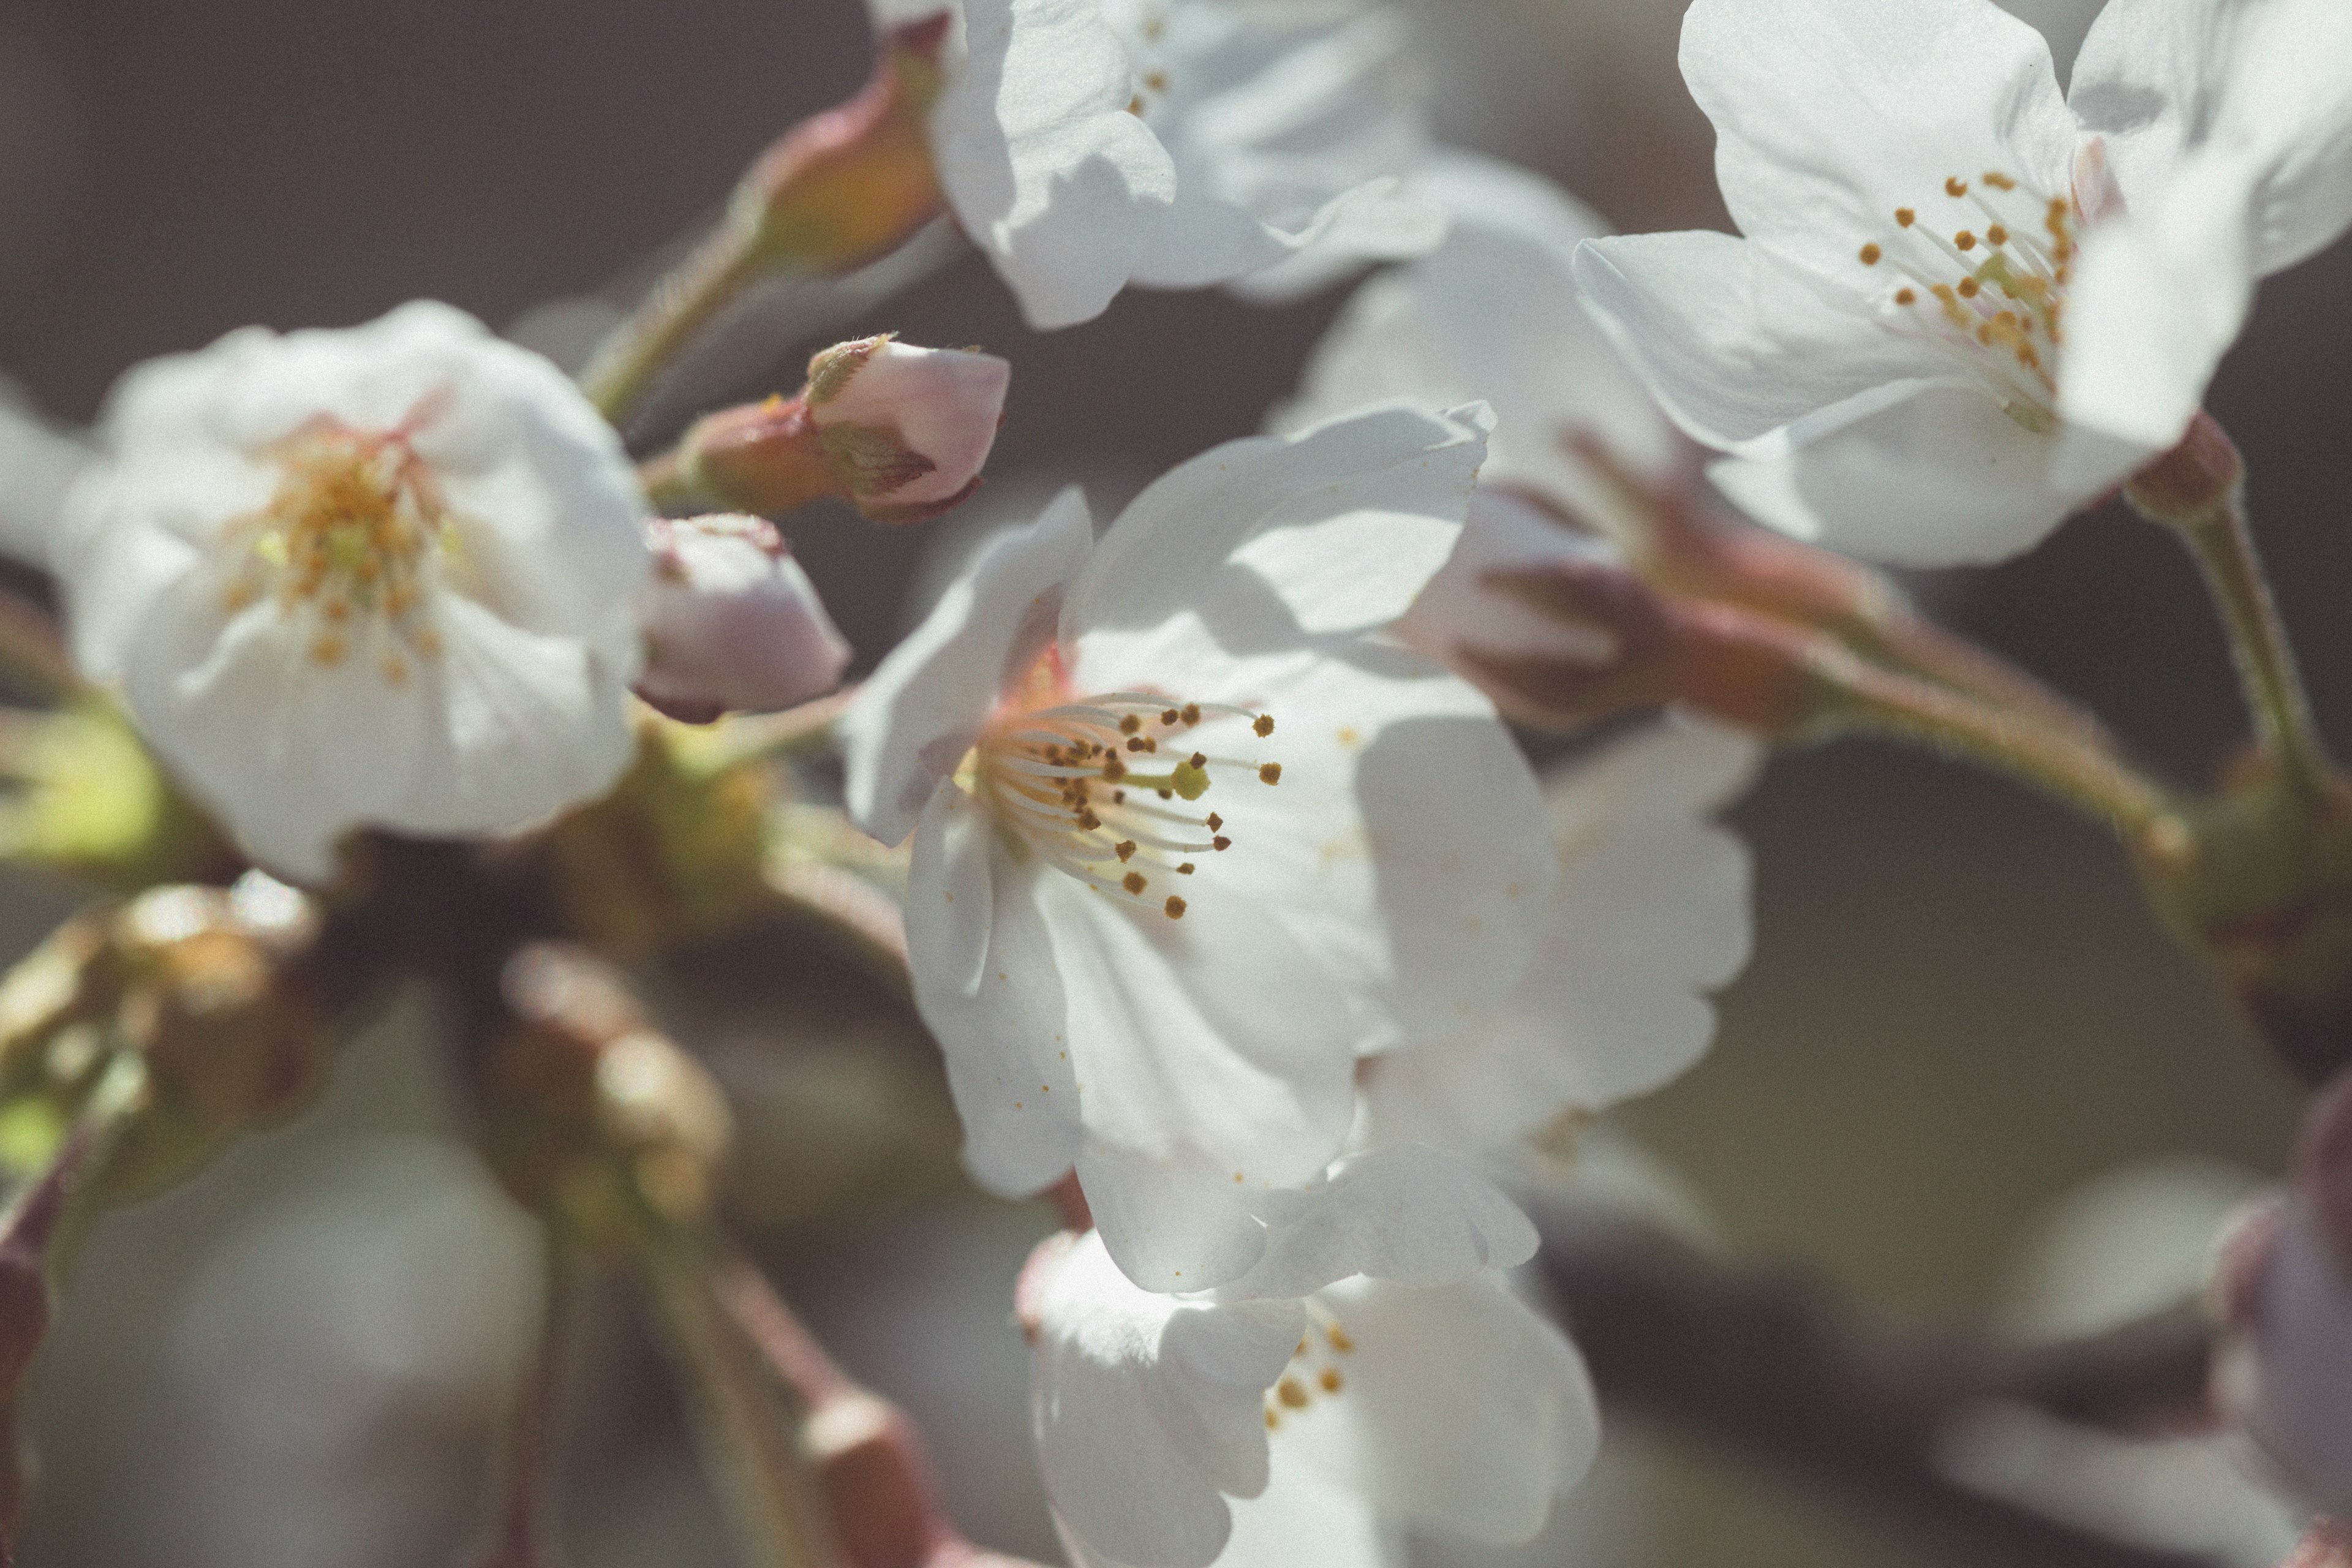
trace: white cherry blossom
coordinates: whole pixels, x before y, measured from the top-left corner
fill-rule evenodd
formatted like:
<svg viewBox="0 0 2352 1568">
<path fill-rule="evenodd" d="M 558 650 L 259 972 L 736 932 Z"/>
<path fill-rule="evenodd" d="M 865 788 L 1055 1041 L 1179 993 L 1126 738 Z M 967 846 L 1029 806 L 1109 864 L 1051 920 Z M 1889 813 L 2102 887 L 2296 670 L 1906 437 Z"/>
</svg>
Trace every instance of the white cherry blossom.
<svg viewBox="0 0 2352 1568">
<path fill-rule="evenodd" d="M 1752 782 L 1765 750 L 1753 736 L 1710 723 L 1672 716 L 1549 769 L 1544 784 L 1560 871 L 1541 919 L 1535 954 L 1515 991 L 1497 1010 L 1443 1038 L 1414 1045 L 1366 1065 L 1360 1141 L 1375 1144 L 1410 1140 L 1467 1154 L 1489 1154 L 1656 1089 L 1693 1066 L 1713 1038 L 1717 1019 L 1705 993 L 1727 982 L 1747 963 L 1751 939 L 1749 856 L 1738 839 L 1712 817 Z"/>
<path fill-rule="evenodd" d="M 1095 1233 L 1035 1265 L 1024 1315 L 1034 1321 L 1033 1415 L 1045 1488 L 1079 1568 L 1204 1568 L 1213 1561 L 1254 1562 L 1327 1530 L 1369 1562 L 1406 1524 L 1434 1526 L 1496 1544 L 1532 1538 L 1559 1491 L 1582 1477 L 1597 1448 L 1598 1415 L 1581 1360 L 1559 1331 L 1513 1295 L 1499 1271 L 1531 1256 L 1536 1237 L 1525 1218 L 1488 1184 L 1428 1150 L 1404 1145 L 1349 1160 L 1270 1225 L 1265 1259 L 1248 1275 L 1218 1291 L 1173 1295 L 1140 1290 L 1118 1270 Z M 1323 1550 L 1305 1561 L 1340 1561 Z"/>
<path fill-rule="evenodd" d="M 1316 264 L 1289 268 L 1261 292 L 1297 293 L 1365 258 L 1419 254 L 1442 237 L 1443 215 L 1397 188 L 1425 142 L 1402 16 L 1356 0 L 963 0 L 964 47 L 931 114 L 930 134 L 940 181 L 959 222 L 1005 277 L 1034 327 L 1067 326 L 1097 316 L 1124 286 L 1192 289 L 1259 275 L 1314 247 Z"/>
<path fill-rule="evenodd" d="M 1717 174 L 1740 234 L 1663 234 L 1591 240 L 1578 260 L 1586 298 L 1685 431 L 1732 456 L 1714 474 L 1740 505 L 1787 532 L 1881 559 L 1924 565 L 2000 559 L 2022 550 L 2180 438 L 2249 307 L 2254 282 L 2325 246 L 2352 220 L 2352 13 L 2336 0 L 2110 0 L 2084 43 L 2064 98 L 2042 36 L 1988 0 L 1696 0 L 1683 26 L 1682 70 L 1717 132 Z"/>
<path fill-rule="evenodd" d="M 851 815 L 886 843 L 915 832 L 906 922 L 918 1004 L 945 1053 L 976 1176 L 1008 1194 L 1042 1189 L 1075 1166 L 1108 1247 L 1135 1279 L 1158 1289 L 1205 1288 L 1242 1274 L 1265 1247 L 1254 1201 L 1318 1175 L 1347 1139 L 1357 1057 L 1443 1032 L 1494 1005 L 1521 972 L 1554 870 L 1533 775 L 1478 692 L 1381 636 L 1452 547 L 1483 447 L 1483 409 L 1442 416 L 1389 405 L 1280 438 L 1231 442 L 1181 466 L 1143 491 L 1097 544 L 1082 497 L 1066 491 L 1033 527 L 995 540 L 866 685 L 843 721 Z"/>
<path fill-rule="evenodd" d="M 1663 478 L 1688 448 L 1581 305 L 1573 275 L 1577 247 L 1611 230 L 1591 210 L 1538 175 L 1490 158 L 1450 152 L 1430 159 L 1415 179 L 1415 188 L 1444 207 L 1451 222 L 1444 242 L 1426 257 L 1383 271 L 1360 287 L 1311 355 L 1296 397 L 1273 414 L 1270 428 L 1295 429 L 1378 397 L 1404 397 L 1437 407 L 1484 399 L 1496 415 L 1481 487 L 1535 491 L 1607 532 L 1621 501 L 1612 486 L 1598 483 L 1572 440 L 1593 440 L 1630 472 Z"/>
<path fill-rule="evenodd" d="M 99 429 L 105 456 L 69 495 L 51 555 L 64 584 L 75 657 L 93 678 L 118 681 L 139 730 L 257 858 L 293 879 L 317 880 L 332 872 L 334 840 L 362 824 L 432 836 L 517 830 L 606 789 L 631 755 L 628 688 L 642 658 L 635 601 L 648 568 L 635 477 L 613 432 L 555 367 L 444 305 L 416 302 L 352 331 L 236 331 L 205 350 L 139 366 L 114 392 Z"/>
</svg>

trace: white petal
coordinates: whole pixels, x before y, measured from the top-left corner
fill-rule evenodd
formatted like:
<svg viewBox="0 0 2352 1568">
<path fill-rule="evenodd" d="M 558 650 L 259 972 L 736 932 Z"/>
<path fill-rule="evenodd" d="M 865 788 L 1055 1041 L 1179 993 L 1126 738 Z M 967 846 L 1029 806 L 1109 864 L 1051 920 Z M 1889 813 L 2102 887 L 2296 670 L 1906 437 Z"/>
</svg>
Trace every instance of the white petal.
<svg viewBox="0 0 2352 1568">
<path fill-rule="evenodd" d="M 1514 1267 L 1532 1256 L 1538 1244 L 1533 1226 L 1510 1201 L 1476 1172 L 1422 1145 L 1405 1144 L 1352 1157 L 1337 1167 L 1328 1183 L 1310 1191 L 1296 1211 L 1269 1225 L 1264 1258 L 1250 1272 L 1220 1291 L 1221 1300 L 1305 1297 L 1336 1281 L 1360 1275 L 1420 1289 L 1459 1283 L 1486 1268 Z"/>
<path fill-rule="evenodd" d="M 1233 1533 L 1216 1568 L 1405 1568 L 1412 1559 L 1402 1528 L 1380 1510 L 1373 1498 L 1328 1482 L 1300 1463 L 1288 1463 L 1279 1445 L 1276 1447 L 1268 1487 L 1256 1498 L 1232 1502 Z"/>
<path fill-rule="evenodd" d="M 1604 668 L 1621 652 L 1619 637 L 1604 626 L 1572 622 L 1556 614 L 1536 609 L 1517 595 L 1488 585 L 1490 573 L 1569 563 L 1622 563 L 1622 554 L 1605 540 L 1585 533 L 1517 496 L 1481 487 L 1473 498 L 1469 516 L 1454 552 L 1392 628 L 1399 640 L 1472 678 L 1462 658 L 1465 650 L 1501 657 L 1555 658 Z"/>
<path fill-rule="evenodd" d="M 83 443 L 50 426 L 28 409 L 14 406 L 7 385 L 0 382 L 0 554 L 37 567 L 47 567 L 67 498 L 77 479 L 91 465 L 95 454 Z"/>
<path fill-rule="evenodd" d="M 1143 114 L 1176 161 L 1179 194 L 1136 264 L 1136 282 L 1181 289 L 1235 279 L 1249 297 L 1276 301 L 1294 298 L 1367 260 L 1423 254 L 1444 236 L 1444 212 L 1397 180 L 1419 160 L 1426 140 L 1404 18 L 1385 7 L 1278 8 L 1194 4 L 1159 12 L 1114 5 L 1139 36 L 1148 17 L 1158 35 L 1137 37 L 1138 69 L 1146 73 Z"/>
<path fill-rule="evenodd" d="M 1663 469 L 1675 450 L 1669 425 L 1579 302 L 1572 274 L 1575 247 L 1607 231 L 1592 214 L 1539 176 L 1491 160 L 1453 153 L 1418 179 L 1451 209 L 1454 225 L 1442 247 L 1415 265 L 1389 271 L 1361 287 L 1311 356 L 1298 396 L 1270 421 L 1276 430 L 1297 429 L 1380 398 L 1402 396 L 1433 408 L 1484 398 L 1497 414 L 1481 482 L 1531 486 L 1581 510 L 1605 505 L 1606 490 L 1595 487 L 1563 443 L 1571 432 L 1599 437 L 1617 458 L 1644 470 Z"/>
<path fill-rule="evenodd" d="M 1127 110 L 1134 89 L 1128 53 L 1103 16 L 1098 0 L 966 0 L 967 58 L 952 72 L 930 116 L 931 142 L 942 185 L 961 226 L 991 257 L 1019 299 L 1029 323 L 1042 329 L 1073 324 L 1099 314 L 1128 279 L 1177 190 L 1174 162 L 1141 120 Z"/>
<path fill-rule="evenodd" d="M 2048 437 L 2021 427 L 1987 394 L 1972 387 L 1916 383 L 1831 412 L 1816 426 L 1792 428 L 1781 447 L 1717 463 L 1709 471 L 1717 487 L 1755 518 L 1801 539 L 1892 564 L 1935 566 L 2000 561 L 2032 548 L 2062 521 L 2101 497 L 2155 455 L 2153 448 L 2068 426 Z"/>
<path fill-rule="evenodd" d="M 1304 1327 L 1305 1312 L 1296 1301 L 1214 1305 L 1139 1290 L 1120 1274 L 1091 1236 L 1075 1245 L 1039 1296 L 1040 1328 L 1033 1373 L 1033 1415 L 1044 1481 L 1061 1521 L 1096 1552 L 1139 1568 L 1206 1568 L 1223 1548 L 1231 1527 L 1223 1492 L 1252 1496 L 1266 1484 L 1266 1456 L 1262 1398 L 1287 1362 Z"/>
<path fill-rule="evenodd" d="M 2185 161 L 2157 201 L 2095 227 L 2086 237 L 2068 299 L 2058 409 L 2066 421 L 2157 450 L 2167 449 L 2179 440 L 2201 405 L 2210 377 L 2241 328 L 2252 300 L 2254 276 L 2248 247 L 2247 205 L 2254 173 L 2242 158 L 2208 152 Z"/>
<path fill-rule="evenodd" d="M 1890 238 L 1895 209 L 1909 206 L 1935 224 L 1945 211 L 1944 183 L 1998 170 L 2051 195 L 2064 193 L 2077 137 L 2042 35 L 1987 0 L 1696 0 L 1685 16 L 1680 58 L 1685 82 L 1717 132 L 1717 173 L 1727 204 L 1743 234 L 1827 279 L 1860 286 L 1866 276 L 1854 258 L 1863 244 Z M 1979 222 L 1972 206 L 1959 227 Z"/>
<path fill-rule="evenodd" d="M 990 542 L 959 581 L 950 585 L 921 626 L 884 659 L 839 722 L 850 815 L 865 831 L 887 843 L 898 843 L 910 831 L 937 783 L 957 766 L 1008 684 L 1023 676 L 1052 640 L 1066 586 L 1077 575 L 1092 547 L 1091 524 L 1082 492 L 1066 489 L 1029 529 L 1006 531 Z"/>
<path fill-rule="evenodd" d="M 1546 786 L 1561 866 L 1533 962 L 1502 1009 L 1444 1039 L 1395 1052 L 1371 1068 L 1365 1089 L 1364 1136 L 1375 1142 L 1412 1138 L 1466 1153 L 1486 1152 L 1542 1130 L 1570 1110 L 1593 1111 L 1657 1087 L 1689 1068 L 1712 1038 L 1716 1020 L 1703 993 L 1726 982 L 1745 963 L 1750 942 L 1749 858 L 1738 840 L 1706 818 L 1752 778 L 1764 752 L 1754 737 L 1713 725 L 1669 720 L 1553 770 Z"/>
<path fill-rule="evenodd" d="M 1597 238 L 1579 247 L 1574 271 L 1587 307 L 1662 405 L 1694 439 L 1719 447 L 1732 447 L 1889 382 L 1938 374 L 1948 367 L 1923 338 L 1890 329 L 1860 300 L 1830 299 L 1791 265 L 1755 243 L 1716 233 L 1691 232 Z"/>
<path fill-rule="evenodd" d="M 1033 883 L 1059 873 L 1009 863 L 984 813 L 952 781 L 941 780 L 921 817 L 908 873 L 907 927 L 910 970 L 918 1008 L 940 1047 L 966 1140 L 965 1161 L 979 1183 L 1006 1196 L 1034 1193 L 1066 1174 L 1079 1155 L 1079 1096 L 1066 1026 L 1063 985 Z"/>
<path fill-rule="evenodd" d="M 431 715 L 422 732 L 415 778 L 382 819 L 384 825 L 426 834 L 509 831 L 537 824 L 570 804 L 605 794 L 634 754 L 625 676 L 577 640 L 533 633 L 509 624 L 471 601 L 449 595 L 436 620 L 444 646 L 439 658 L 412 662 L 409 681 Z"/>
<path fill-rule="evenodd" d="M 1452 549 L 1485 447 L 1486 410 L 1459 410 L 1444 416 L 1391 404 L 1338 418 L 1288 437 L 1258 437 L 1229 442 L 1175 468 L 1140 493 L 1108 531 L 1064 605 L 1060 628 L 1066 649 L 1085 638 L 1094 658 L 1108 668 L 1123 664 L 1111 647 L 1121 633 L 1150 637 L 1180 610 L 1198 614 L 1212 637 L 1236 650 L 1267 645 L 1306 632 L 1370 631 L 1399 616 Z"/>
<path fill-rule="evenodd" d="M 2259 165 L 2251 213 L 2253 267 L 2259 276 L 2290 267 L 2332 242 L 2352 220 L 2352 13 L 2335 0 L 2110 0 L 2092 27 L 2074 67 L 2069 100 L 2086 130 L 2101 133 L 2123 193 L 2135 207 L 2159 200 L 2184 157 L 2207 142 L 2231 144 L 2253 155 Z"/>
<path fill-rule="evenodd" d="M 1305 1411 L 1285 1412 L 1274 1438 L 1285 1468 L 1295 1461 L 1402 1518 L 1499 1544 L 1528 1540 L 1541 1529 L 1557 1492 L 1582 1477 L 1597 1451 L 1600 1419 L 1581 1359 L 1559 1331 L 1515 1297 L 1499 1276 L 1486 1272 L 1456 1284 L 1422 1290 L 1363 1279 L 1333 1286 L 1320 1297 L 1354 1345 L 1334 1362 L 1345 1381 L 1337 1395 L 1313 1397 Z"/>
</svg>

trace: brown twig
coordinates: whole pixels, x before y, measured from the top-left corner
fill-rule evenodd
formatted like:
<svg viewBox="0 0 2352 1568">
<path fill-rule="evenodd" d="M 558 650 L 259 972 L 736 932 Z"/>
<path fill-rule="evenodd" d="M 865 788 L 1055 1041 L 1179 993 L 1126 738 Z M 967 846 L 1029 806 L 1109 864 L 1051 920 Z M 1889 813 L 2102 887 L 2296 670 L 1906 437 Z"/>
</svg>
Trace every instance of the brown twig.
<svg viewBox="0 0 2352 1568">
<path fill-rule="evenodd" d="M 976 1547 L 958 1531 L 944 1510 L 921 1435 L 902 1410 L 856 1383 L 830 1357 L 755 1267 L 740 1258 L 723 1258 L 713 1265 L 713 1289 L 731 1321 L 757 1351 L 769 1371 L 803 1409 L 800 1445 L 816 1470 L 834 1530 L 854 1568 L 1034 1568 Z"/>
<path fill-rule="evenodd" d="M 1607 1400 L 1804 1469 L 1812 1477 L 1888 1498 L 2009 1568 L 2186 1568 L 2202 1559 L 2116 1541 L 1961 1487 L 1940 1472 L 1937 1453 L 1954 1417 L 1990 1399 L 2023 1401 L 2065 1419 L 2136 1430 L 2178 1428 L 2201 1420 L 2210 1335 L 2187 1309 L 2093 1338 L 2051 1347 L 2006 1349 L 1958 1339 L 1870 1333 L 1832 1309 L 1817 1291 L 1784 1274 L 1743 1273 L 1632 1222 L 1557 1206 L 1537 1213 L 1545 1241 L 1538 1260 Z"/>
</svg>

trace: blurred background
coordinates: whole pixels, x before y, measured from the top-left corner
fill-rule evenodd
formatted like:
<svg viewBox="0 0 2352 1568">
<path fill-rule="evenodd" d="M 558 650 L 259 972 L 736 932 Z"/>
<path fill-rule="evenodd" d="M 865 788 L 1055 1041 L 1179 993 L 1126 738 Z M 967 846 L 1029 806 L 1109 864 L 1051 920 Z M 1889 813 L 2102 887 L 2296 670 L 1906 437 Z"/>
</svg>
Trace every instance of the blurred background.
<svg viewBox="0 0 2352 1568">
<path fill-rule="evenodd" d="M 2183 1289 L 2221 1213 L 2284 1162 L 2300 1097 L 2145 914 L 2122 860 L 2098 832 L 2010 787 L 1911 753 L 1845 742 L 1780 759 L 1733 817 L 1756 854 L 1759 941 L 1707 1062 L 1617 1124 L 1662 1167 L 1675 1206 L 1732 1254 L 1814 1273 L 1890 1324 L 2079 1328 Z M 507 326 L 555 300 L 608 289 L 711 213 L 743 163 L 784 126 L 856 89 L 871 58 L 858 0 L 0 0 L 0 366 L 49 415 L 82 422 L 126 365 L 246 324 L 348 324 L 430 295 Z M 35 1386 L 39 1487 L 26 1561 L 46 1568 L 449 1564 L 480 1529 L 494 1419 L 530 1333 L 539 1287 L 530 1228 L 465 1150 L 419 1008 L 359 1041 L 315 1112 L 103 1227 L 82 1264 Z M 901 1019 L 843 1039 L 817 1017 L 709 1020 L 696 1033 L 744 1108 L 740 1201 L 787 1290 L 857 1373 L 908 1406 L 932 1438 L 958 1519 L 982 1543 L 1056 1559 L 1026 1447 L 1026 1354 L 1008 1318 L 1009 1282 L 1048 1215 L 960 1191 L 950 1175 L 886 1202 L 813 1175 L 808 1150 L 761 1143 L 762 1108 L 862 1104 L 864 1058 L 921 1058 Z M 896 329 L 917 343 L 982 344 L 1015 364 L 1010 408 L 978 515 L 1005 517 L 1069 478 L 1088 483 L 1100 515 L 1171 462 L 1259 426 L 1346 293 L 1275 313 L 1210 294 L 1127 293 L 1095 324 L 1046 337 L 1027 332 L 986 265 L 970 254 L 832 336 Z M 1423 0 L 1438 132 L 1548 172 L 1626 229 L 1722 226 L 1706 131 L 1675 73 L 1676 0 Z M 2187 561 L 2156 531 L 2117 512 L 2079 521 L 2021 563 L 1913 580 L 1938 614 L 2088 702 L 2161 770 L 2201 778 L 2242 730 L 2224 650 Z M 2352 742 L 2352 253 L 2341 247 L 2270 284 L 2211 400 L 2249 458 L 2256 519 L 2328 730 Z M 1594 1481 L 1521 1563 L 1930 1565 L 1974 1560 L 1904 1520 L 1759 1459 L 1623 1421 Z M 583 1568 L 729 1560 L 656 1357 L 618 1293 L 592 1311 L 570 1419 L 566 1540 Z M 793 542 L 868 666 L 903 626 L 907 592 L 940 529 L 881 531 L 824 509 L 793 520 Z M 0 887 L 0 944 L 21 951 L 71 906 L 58 888 Z M 892 1124 L 946 1142 L 938 1090 L 918 1071 L 890 1080 Z M 2066 63 L 2096 6 L 2085 0 L 2015 0 Z M 2257 1561 L 2284 1526 L 2223 1496 L 2231 1550 Z M 794 387 L 803 342 L 725 392 Z M 1501 1561 L 1432 1547 L 1429 1562 Z"/>
</svg>

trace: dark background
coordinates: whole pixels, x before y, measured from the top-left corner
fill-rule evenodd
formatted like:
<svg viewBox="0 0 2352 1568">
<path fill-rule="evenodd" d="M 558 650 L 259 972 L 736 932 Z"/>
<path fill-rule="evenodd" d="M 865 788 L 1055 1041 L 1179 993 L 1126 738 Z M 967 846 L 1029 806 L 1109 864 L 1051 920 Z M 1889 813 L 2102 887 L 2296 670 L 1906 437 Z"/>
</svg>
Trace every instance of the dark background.
<svg viewBox="0 0 2352 1568">
<path fill-rule="evenodd" d="M 551 299 L 606 289 L 709 213 L 745 161 L 788 123 L 853 91 L 869 64 L 866 20 L 855 0 L 0 0 L 0 365 L 56 416 L 87 420 L 122 368 L 244 324 L 352 324 L 415 296 L 442 297 L 503 326 Z M 1758 857 L 1759 943 L 1706 1064 L 1622 1121 L 1675 1169 L 1731 1248 L 1803 1260 L 1885 1314 L 1934 1322 L 2014 1310 L 2017 1250 L 2062 1194 L 2129 1163 L 2186 1155 L 2264 1173 L 2282 1164 L 2297 1097 L 2243 1037 L 2207 979 L 2156 931 L 2110 843 L 2039 799 L 1931 760 L 1853 742 L 1782 759 L 1735 816 Z M 413 1016 L 362 1045 L 320 1116 L 243 1150 L 192 1188 L 121 1216 L 79 1271 L 35 1405 L 45 1473 L 29 1557 L 37 1564 L 446 1563 L 474 1526 L 498 1395 L 535 1286 L 520 1223 L 465 1163 Z M 1016 368 L 992 485 L 997 501 L 1084 476 L 1107 498 L 1215 441 L 1254 430 L 1345 293 L 1275 313 L 1210 294 L 1125 294 L 1098 322 L 1045 337 L 1027 332 L 988 268 L 971 255 L 850 328 L 998 351 Z M 785 1261 L 798 1293 L 856 1362 L 930 1426 L 967 1527 L 990 1544 L 1052 1555 L 1026 1460 L 1023 1354 L 1003 1317 L 1011 1272 L 1044 1215 L 971 1198 L 836 1228 Z M 1705 124 L 1679 89 L 1667 0 L 1432 0 L 1424 13 L 1442 132 L 1551 172 L 1626 229 L 1720 225 Z M 2088 702 L 2160 770 L 2202 777 L 2243 730 L 2222 647 L 2186 560 L 2145 524 L 2102 513 L 2011 565 L 1914 580 L 1940 614 Z M 2352 446 L 2346 442 L 2352 256 L 2343 246 L 2269 285 L 2210 401 L 2249 458 L 2258 527 L 2330 733 L 2352 736 Z M 1531 1560 L 1742 1564 L 1947 1562 L 1887 1521 L 1841 1516 L 1754 1467 L 1627 1427 L 1598 1484 Z M 581 1564 L 726 1560 L 654 1363 L 617 1300 L 603 1308 L 577 1421 L 572 1531 Z M 864 661 L 886 649 L 927 536 L 817 510 L 790 531 Z M 2215 1163 L 2176 1169 L 2149 1234 L 2193 1229 L 2240 1179 Z M 26 943 L 65 907 L 53 890 L 21 889 L 0 910 Z M 2092 6 L 2051 0 L 2032 10 L 2068 53 Z M 794 384 L 800 345 L 745 395 Z"/>
</svg>

